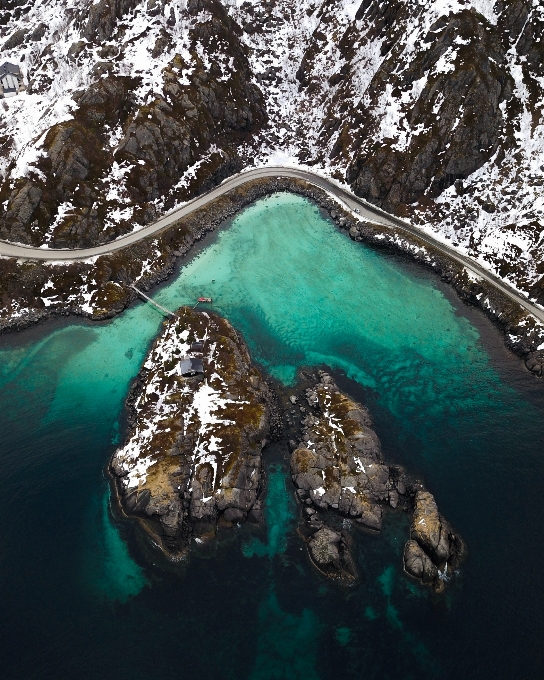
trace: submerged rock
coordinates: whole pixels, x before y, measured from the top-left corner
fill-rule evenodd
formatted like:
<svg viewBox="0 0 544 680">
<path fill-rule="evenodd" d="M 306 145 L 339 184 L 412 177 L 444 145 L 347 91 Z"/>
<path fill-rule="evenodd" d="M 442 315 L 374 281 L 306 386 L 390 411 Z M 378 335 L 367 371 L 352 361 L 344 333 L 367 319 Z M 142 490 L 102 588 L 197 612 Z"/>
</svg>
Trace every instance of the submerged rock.
<svg viewBox="0 0 544 680">
<path fill-rule="evenodd" d="M 182 308 L 175 319 L 168 321 L 149 354 L 129 399 L 131 433 L 123 447 L 115 452 L 110 467 L 115 479 L 121 504 L 126 513 L 141 520 L 168 556 L 179 556 L 189 544 L 191 532 L 202 536 L 213 534 L 218 522 L 237 523 L 249 518 L 259 520 L 261 513 L 258 498 L 261 488 L 262 468 L 261 453 L 269 427 L 269 390 L 257 369 L 252 366 L 246 346 L 231 325 L 225 320 L 210 314 Z M 191 376 L 182 375 L 181 360 L 196 353 L 190 347 L 198 347 L 204 373 Z"/>
</svg>

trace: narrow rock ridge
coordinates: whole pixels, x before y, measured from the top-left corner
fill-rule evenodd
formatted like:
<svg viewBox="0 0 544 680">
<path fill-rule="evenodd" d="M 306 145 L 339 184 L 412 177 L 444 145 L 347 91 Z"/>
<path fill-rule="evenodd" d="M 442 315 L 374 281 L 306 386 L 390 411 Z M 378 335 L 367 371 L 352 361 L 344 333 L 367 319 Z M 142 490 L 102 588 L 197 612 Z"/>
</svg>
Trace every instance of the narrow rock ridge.
<svg viewBox="0 0 544 680">
<path fill-rule="evenodd" d="M 418 483 L 409 479 L 402 468 L 384 463 L 379 439 L 374 431 L 368 410 L 342 393 L 328 374 L 320 370 L 320 379 L 316 386 L 305 391 L 310 410 L 302 422 L 302 435 L 291 456 L 291 472 L 299 500 L 304 504 L 305 526 L 302 533 L 308 538 L 308 548 L 311 559 L 320 571 L 334 578 L 350 581 L 356 577 L 356 568 L 349 549 L 349 535 L 344 528 L 338 529 L 337 515 L 347 518 L 363 528 L 377 532 L 381 530 L 385 508 L 400 509 L 413 513 L 411 536 L 405 547 L 404 566 L 407 573 L 440 591 L 451 574 L 457 567 L 464 552 L 464 542 L 438 512 L 433 496 Z"/>
<path fill-rule="evenodd" d="M 212 314 L 181 307 L 174 319 L 168 321 L 153 346 L 128 398 L 130 433 L 125 443 L 112 457 L 110 469 L 116 485 L 121 506 L 127 515 L 138 518 L 146 530 L 151 533 L 166 556 L 173 560 L 183 558 L 192 538 L 200 543 L 214 536 L 218 523 L 229 524 L 261 519 L 262 451 L 269 428 L 271 398 L 269 388 L 256 368 L 252 366 L 248 351 L 242 339 L 227 321 Z M 185 375 L 192 358 L 195 375 Z"/>
</svg>

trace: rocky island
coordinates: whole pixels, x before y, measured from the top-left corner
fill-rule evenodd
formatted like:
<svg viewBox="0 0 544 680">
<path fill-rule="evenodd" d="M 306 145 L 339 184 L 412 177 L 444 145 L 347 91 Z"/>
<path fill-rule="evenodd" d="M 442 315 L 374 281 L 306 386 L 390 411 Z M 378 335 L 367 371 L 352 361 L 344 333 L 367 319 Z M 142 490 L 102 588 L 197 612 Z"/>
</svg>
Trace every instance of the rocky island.
<svg viewBox="0 0 544 680">
<path fill-rule="evenodd" d="M 273 392 L 251 361 L 245 342 L 227 321 L 213 314 L 183 307 L 165 324 L 127 397 L 129 432 L 125 443 L 113 455 L 110 467 L 121 509 L 145 529 L 168 558 L 175 561 L 185 557 L 192 539 L 200 543 L 214 537 L 218 524 L 235 525 L 247 520 L 262 521 L 261 498 L 264 487 L 262 454 L 274 415 Z M 351 553 L 352 537 L 349 530 L 352 523 L 368 531 L 379 533 L 386 510 L 404 510 L 412 515 L 411 533 L 404 550 L 404 571 L 440 592 L 449 573 L 456 569 L 465 550 L 464 543 L 438 511 L 435 500 L 422 484 L 409 478 L 401 467 L 385 463 L 368 409 L 343 394 L 328 374 L 319 370 L 319 380 L 303 393 L 309 408 L 303 407 L 297 442 L 290 440 L 290 467 L 297 498 L 302 503 L 304 522 L 300 532 L 306 541 L 311 560 L 323 575 L 349 583 L 357 577 L 357 567 Z"/>
<path fill-rule="evenodd" d="M 129 435 L 124 446 L 115 452 L 110 467 L 122 509 L 127 515 L 137 518 L 169 558 L 178 559 L 184 555 L 192 535 L 199 542 L 213 535 L 218 522 L 238 523 L 248 518 L 259 520 L 261 516 L 259 496 L 262 476 L 262 450 L 269 427 L 270 411 L 270 391 L 258 370 L 252 366 L 246 346 L 235 330 L 227 321 L 212 314 L 181 308 L 157 338 L 129 395 Z"/>
<path fill-rule="evenodd" d="M 407 573 L 440 591 L 444 586 L 445 577 L 457 567 L 465 549 L 462 539 L 439 513 L 433 496 L 418 482 L 411 480 L 400 467 L 386 464 L 383 458 L 379 439 L 374 431 L 368 410 L 341 392 L 328 374 L 320 370 L 320 381 L 305 392 L 310 411 L 304 419 L 301 437 L 291 456 L 291 472 L 298 496 L 303 504 L 310 557 L 320 571 L 335 578 L 352 580 L 357 573 L 349 549 L 349 536 L 342 528 L 336 529 L 331 526 L 335 514 L 348 518 L 367 530 L 380 531 L 385 510 L 401 508 L 412 514 L 410 537 L 404 549 L 404 568 Z"/>
</svg>

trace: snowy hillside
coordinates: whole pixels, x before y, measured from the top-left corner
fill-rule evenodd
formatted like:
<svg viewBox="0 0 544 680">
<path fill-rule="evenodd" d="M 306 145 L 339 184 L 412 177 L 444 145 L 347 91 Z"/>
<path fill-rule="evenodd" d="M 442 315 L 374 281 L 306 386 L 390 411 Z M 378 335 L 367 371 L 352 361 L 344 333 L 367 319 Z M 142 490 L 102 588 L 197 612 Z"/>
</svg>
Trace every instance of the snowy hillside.
<svg viewBox="0 0 544 680">
<path fill-rule="evenodd" d="M 266 118 L 260 90 L 252 84 L 246 54 L 238 39 L 239 30 L 216 0 L 191 0 L 182 7 L 176 2 L 121 0 L 101 0 L 97 3 L 74 0 L 44 0 L 3 13 L 9 15 L 2 57 L 22 66 L 29 86 L 25 94 L 2 102 L 2 156 L 0 171 L 4 180 L 0 195 L 4 213 L 0 216 L 0 237 L 56 247 L 104 242 L 146 223 L 170 205 L 219 180 L 245 164 L 237 156 L 236 150 Z"/>
<path fill-rule="evenodd" d="M 434 231 L 543 303 L 544 168 L 544 3 L 537 0 L 418 0 L 414 2 L 363 0 L 230 0 L 219 5 L 219 0 L 101 0 L 95 3 L 69 0 L 46 0 L 3 10 L 1 58 L 21 65 L 26 75 L 28 92 L 2 103 L 0 137 L 2 141 L 0 237 L 55 246 L 105 241 L 151 220 L 158 213 L 250 163 L 298 162 L 348 183 L 361 196 Z"/>
</svg>

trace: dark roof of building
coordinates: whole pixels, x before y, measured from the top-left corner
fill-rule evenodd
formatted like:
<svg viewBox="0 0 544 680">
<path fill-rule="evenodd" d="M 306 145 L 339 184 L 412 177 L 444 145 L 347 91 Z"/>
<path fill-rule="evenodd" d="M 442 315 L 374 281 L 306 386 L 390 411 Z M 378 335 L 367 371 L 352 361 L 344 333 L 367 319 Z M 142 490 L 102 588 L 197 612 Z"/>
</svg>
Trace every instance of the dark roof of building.
<svg viewBox="0 0 544 680">
<path fill-rule="evenodd" d="M 8 73 L 14 75 L 19 76 L 21 75 L 20 66 L 12 64 L 8 62 L 4 62 L 0 67 L 0 76 Z"/>
<path fill-rule="evenodd" d="M 197 342 L 192 343 L 189 349 L 193 352 L 202 352 L 204 348 L 204 343 L 200 341 L 195 341 Z"/>
<path fill-rule="evenodd" d="M 203 373 L 204 371 L 202 359 L 198 358 L 194 358 L 184 357 L 180 362 L 180 371 L 182 376 L 189 375 L 194 375 L 198 373 Z"/>
</svg>

